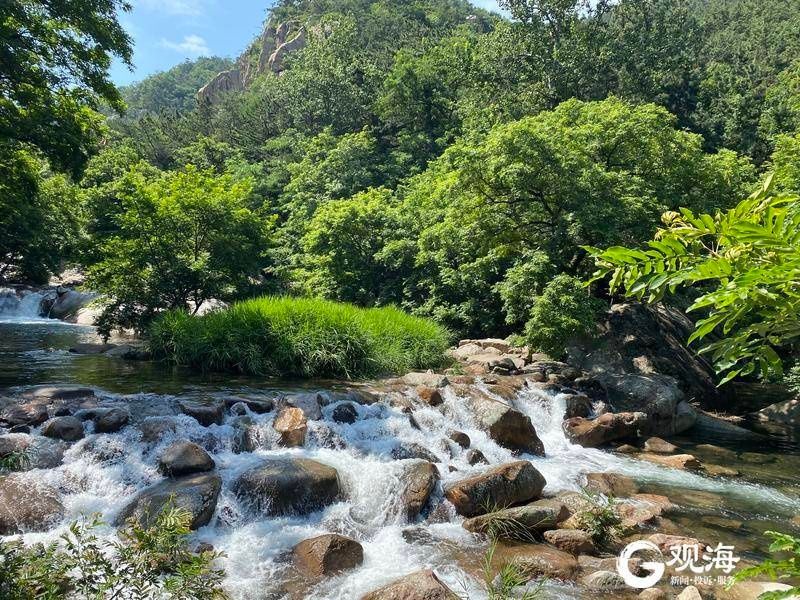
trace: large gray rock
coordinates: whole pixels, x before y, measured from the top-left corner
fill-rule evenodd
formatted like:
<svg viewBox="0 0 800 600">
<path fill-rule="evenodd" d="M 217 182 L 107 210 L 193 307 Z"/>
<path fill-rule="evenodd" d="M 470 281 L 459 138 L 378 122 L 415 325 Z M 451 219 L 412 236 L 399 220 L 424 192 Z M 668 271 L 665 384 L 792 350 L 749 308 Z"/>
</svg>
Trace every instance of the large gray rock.
<svg viewBox="0 0 800 600">
<path fill-rule="evenodd" d="M 213 424 L 222 425 L 224 417 L 224 407 L 222 402 L 214 400 L 203 401 L 197 400 L 181 400 L 179 403 L 179 408 L 183 413 L 196 419 L 202 426 L 209 426 Z"/>
<path fill-rule="evenodd" d="M 90 388 L 71 385 L 47 385 L 43 386 L 38 386 L 26 392 L 25 396 L 38 400 L 54 401 L 57 400 L 76 400 L 96 397 L 95 391 Z"/>
<path fill-rule="evenodd" d="M 404 507 L 405 515 L 409 521 L 414 521 L 425 509 L 440 477 L 437 469 L 431 462 L 421 461 L 410 464 L 405 469 L 402 476 L 402 489 L 399 496 Z"/>
<path fill-rule="evenodd" d="M 222 483 L 219 475 L 212 473 L 191 474 L 177 479 L 167 479 L 139 493 L 118 515 L 116 524 L 121 525 L 131 518 L 136 519 L 140 525 L 147 527 L 153 523 L 162 509 L 172 501 L 176 507 L 186 510 L 192 515 L 191 529 L 196 529 L 209 523 L 214 513 Z"/>
<path fill-rule="evenodd" d="M 467 519 L 463 522 L 462 526 L 469 531 L 486 534 L 493 538 L 508 539 L 525 539 L 532 540 L 535 535 L 557 527 L 558 523 L 570 515 L 564 506 L 554 503 L 543 502 L 504 509 Z"/>
<path fill-rule="evenodd" d="M 117 432 L 127 425 L 130 418 L 130 413 L 125 409 L 118 407 L 114 408 L 97 410 L 93 418 L 95 433 L 113 433 Z"/>
<path fill-rule="evenodd" d="M 472 517 L 490 512 L 495 508 L 500 509 L 538 499 L 546 483 L 544 478 L 529 461 L 517 461 L 495 467 L 476 475 L 458 481 L 445 487 L 445 496 L 455 507 L 458 513 L 464 516 Z"/>
<path fill-rule="evenodd" d="M 47 405 L 40 401 L 31 401 L 19 404 L 12 404 L 6 407 L 0 414 L 0 423 L 10 427 L 28 426 L 31 427 L 37 426 L 45 422 L 49 416 Z"/>
<path fill-rule="evenodd" d="M 281 403 L 286 406 L 300 409 L 308 420 L 319 420 L 322 418 L 320 394 L 316 392 L 310 393 L 298 393 L 289 395 L 284 398 Z"/>
<path fill-rule="evenodd" d="M 459 596 L 451 590 L 430 570 L 421 570 L 405 576 L 385 586 L 363 596 L 360 600 L 459 600 Z"/>
<path fill-rule="evenodd" d="M 336 502 L 340 496 L 340 485 L 337 471 L 332 467 L 310 459 L 298 458 L 278 458 L 266 460 L 260 465 L 243 473 L 234 483 L 233 489 L 237 496 L 263 514 L 269 515 L 308 514 Z"/>
<path fill-rule="evenodd" d="M 75 315 L 78 311 L 89 303 L 94 298 L 93 294 L 84 293 L 71 289 L 57 288 L 57 297 L 50 307 L 48 315 L 50 318 L 61 319 L 67 319 Z"/>
<path fill-rule="evenodd" d="M 0 436 L 0 459 L 8 459 L 13 455 L 16 463 L 15 470 L 24 471 L 34 469 L 45 469 L 59 467 L 62 463 L 64 454 L 68 446 L 64 442 L 42 436 L 38 436 L 22 433 L 13 433 Z"/>
<path fill-rule="evenodd" d="M 194 473 L 204 472 L 213 470 L 215 463 L 209 454 L 197 444 L 183 440 L 174 443 L 167 447 L 159 458 L 159 471 L 163 474 L 172 477 L 177 477 Z"/>
<path fill-rule="evenodd" d="M 64 509 L 56 490 L 42 484 L 28 480 L 25 475 L 17 474 L 0 477 L 0 535 L 8 535 L 36 531 L 45 531 L 61 519 L 64 513 Z"/>
<path fill-rule="evenodd" d="M 460 397 L 464 398 L 474 417 L 481 428 L 487 432 L 492 439 L 501 445 L 512 450 L 543 456 L 544 448 L 529 417 L 517 410 L 509 403 L 490 397 L 477 387 L 465 385 L 453 385 L 454 390 Z"/>
<path fill-rule="evenodd" d="M 83 424 L 80 420 L 72 416 L 61 416 L 52 418 L 43 425 L 42 430 L 43 435 L 50 438 L 60 439 L 64 441 L 76 441 L 83 438 L 84 434 Z"/>
</svg>

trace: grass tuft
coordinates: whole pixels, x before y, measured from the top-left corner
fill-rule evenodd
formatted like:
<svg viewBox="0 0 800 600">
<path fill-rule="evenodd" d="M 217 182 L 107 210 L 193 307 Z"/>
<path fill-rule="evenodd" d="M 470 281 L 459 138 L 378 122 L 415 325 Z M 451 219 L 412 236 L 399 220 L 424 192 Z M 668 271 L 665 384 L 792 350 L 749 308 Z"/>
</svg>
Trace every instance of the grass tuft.
<svg viewBox="0 0 800 600">
<path fill-rule="evenodd" d="M 445 351 L 452 337 L 448 331 L 430 320 L 412 316 L 394 307 L 364 309 L 353 305 L 317 299 L 278 297 L 264 297 L 237 303 L 226 309 L 198 317 L 179 311 L 169 311 L 155 321 L 150 331 L 151 349 L 155 356 L 171 360 L 178 364 L 211 371 L 224 371 L 266 376 L 317 377 L 340 377 L 349 378 L 406 372 L 410 370 L 440 367 L 445 361 Z"/>
</svg>

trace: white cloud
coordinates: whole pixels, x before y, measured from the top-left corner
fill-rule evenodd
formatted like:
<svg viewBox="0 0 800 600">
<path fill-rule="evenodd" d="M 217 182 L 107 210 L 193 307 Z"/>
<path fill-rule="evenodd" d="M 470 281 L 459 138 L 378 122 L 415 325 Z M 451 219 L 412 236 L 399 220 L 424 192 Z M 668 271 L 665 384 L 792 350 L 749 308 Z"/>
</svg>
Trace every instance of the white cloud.
<svg viewBox="0 0 800 600">
<path fill-rule="evenodd" d="M 165 13 L 170 15 L 191 16 L 200 16 L 204 14 L 205 10 L 206 0 L 134 0 L 134 8 L 141 7 L 151 11 Z"/>
<path fill-rule="evenodd" d="M 195 34 L 191 34 L 184 37 L 181 42 L 174 42 L 164 39 L 161 40 L 161 46 L 168 48 L 186 55 L 193 56 L 210 55 L 211 51 L 205 39 Z"/>
</svg>

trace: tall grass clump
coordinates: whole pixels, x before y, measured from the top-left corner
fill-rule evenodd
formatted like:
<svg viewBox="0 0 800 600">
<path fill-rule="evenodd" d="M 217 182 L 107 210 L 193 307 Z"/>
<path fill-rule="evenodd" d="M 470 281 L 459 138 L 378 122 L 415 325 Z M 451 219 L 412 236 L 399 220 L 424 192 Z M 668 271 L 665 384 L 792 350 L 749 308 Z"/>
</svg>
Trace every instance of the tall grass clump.
<svg viewBox="0 0 800 600">
<path fill-rule="evenodd" d="M 280 297 L 264 297 L 237 303 L 228 308 L 197 317 L 182 311 L 166 312 L 150 328 L 150 342 L 153 353 L 181 365 L 212 371 L 228 371 L 267 376 L 320 377 L 355 377 L 379 375 L 440 366 L 445 360 L 444 353 L 450 342 L 450 332 L 430 320 L 412 316 L 394 307 L 364 309 L 348 304 L 316 299 Z"/>
</svg>

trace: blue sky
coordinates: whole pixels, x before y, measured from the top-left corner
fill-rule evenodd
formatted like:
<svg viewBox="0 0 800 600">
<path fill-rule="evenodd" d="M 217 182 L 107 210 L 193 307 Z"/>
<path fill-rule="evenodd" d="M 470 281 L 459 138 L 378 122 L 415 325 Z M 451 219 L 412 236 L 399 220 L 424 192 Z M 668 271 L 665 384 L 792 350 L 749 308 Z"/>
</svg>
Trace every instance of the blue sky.
<svg viewBox="0 0 800 600">
<path fill-rule="evenodd" d="M 133 10 L 122 15 L 120 20 L 134 41 L 134 72 L 130 71 L 118 61 L 112 68 L 111 74 L 115 84 L 124 85 L 140 80 L 153 73 L 166 70 L 184 60 L 211 55 L 235 58 L 260 31 L 265 17 L 272 0 L 132 0 Z M 497 0 L 473 0 L 473 4 L 497 11 Z"/>
</svg>

